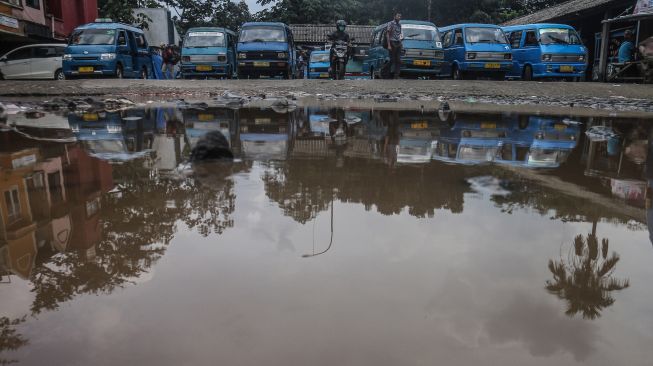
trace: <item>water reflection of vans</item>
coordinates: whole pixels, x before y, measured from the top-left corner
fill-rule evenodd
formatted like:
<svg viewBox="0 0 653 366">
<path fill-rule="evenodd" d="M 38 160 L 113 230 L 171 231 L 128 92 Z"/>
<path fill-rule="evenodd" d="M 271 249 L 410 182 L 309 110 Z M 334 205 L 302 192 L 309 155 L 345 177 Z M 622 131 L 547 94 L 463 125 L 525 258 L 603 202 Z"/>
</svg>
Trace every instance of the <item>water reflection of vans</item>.
<svg viewBox="0 0 653 366">
<path fill-rule="evenodd" d="M 495 116 L 489 116 L 485 117 L 459 116 L 458 117 L 452 127 L 447 126 L 441 129 L 440 137 L 433 153 L 433 159 L 439 161 L 471 165 L 490 162 L 495 160 L 501 148 L 506 141 L 510 128 L 509 124 L 505 121 Z"/>
<path fill-rule="evenodd" d="M 181 54 L 181 67 L 182 77 L 186 79 L 197 77 L 209 77 L 232 78 L 236 73 L 236 60 L 235 47 L 237 35 L 232 31 L 224 28 L 203 27 L 189 29 L 184 38 Z"/>
<path fill-rule="evenodd" d="M 434 23 L 420 21 L 402 20 L 401 24 L 404 37 L 402 42 L 403 48 L 401 71 L 401 76 L 426 77 L 436 77 L 440 72 L 444 58 L 440 33 Z M 376 27 L 372 35 L 372 43 L 368 51 L 368 55 L 361 70 L 369 70 L 371 78 L 388 77 L 390 71 L 388 67 L 390 60 L 390 54 L 384 43 L 386 39 L 387 22 Z"/>
<path fill-rule="evenodd" d="M 239 111 L 239 136 L 243 154 L 245 158 L 277 159 L 281 160 L 286 158 L 288 150 L 289 131 L 290 121 L 288 113 L 277 113 L 270 110 L 251 108 L 244 108 Z"/>
<path fill-rule="evenodd" d="M 524 80 L 531 80 L 539 78 L 565 78 L 579 81 L 584 80 L 587 67 L 587 50 L 582 44 L 579 36 L 572 26 L 558 24 L 532 24 L 507 27 L 503 28 L 511 42 L 513 53 L 513 66 L 508 76 L 514 78 L 520 78 Z"/>
<path fill-rule="evenodd" d="M 503 80 L 505 76 L 512 68 L 512 52 L 504 33 L 498 26 L 489 24 L 459 24 L 439 29 L 442 33 L 445 61 L 441 75 L 455 79 L 463 79 L 481 76 L 491 77 L 498 80 Z"/>
<path fill-rule="evenodd" d="M 141 29 L 124 24 L 107 21 L 105 22 L 96 22 L 77 27 L 72 33 L 69 44 L 63 57 L 63 70 L 66 78 L 85 76 L 113 76 L 119 78 L 148 78 L 152 73 L 152 62 L 146 38 Z"/>
<path fill-rule="evenodd" d="M 576 122 L 551 118 L 534 116 L 522 116 L 518 118 L 517 126 L 514 126 L 502 148 L 502 157 L 496 162 L 531 167 L 554 168 L 565 162 L 567 158 L 576 147 L 580 134 L 580 125 Z"/>
<path fill-rule="evenodd" d="M 233 143 L 231 137 L 235 135 L 236 121 L 235 123 L 236 113 L 234 110 L 226 108 L 209 108 L 205 110 L 183 110 L 182 112 L 187 142 L 190 146 L 195 146 L 200 138 L 211 131 L 220 131 L 225 137 L 231 149 Z"/>
<path fill-rule="evenodd" d="M 436 116 L 432 117 L 419 112 L 406 111 L 398 112 L 399 134 L 399 140 L 397 148 L 397 163 L 426 163 L 430 161 L 440 135 L 440 126 Z"/>
<path fill-rule="evenodd" d="M 296 54 L 292 31 L 286 24 L 265 22 L 243 23 L 240 33 L 237 46 L 238 68 L 238 78 L 258 78 L 262 76 L 274 77 L 281 76 L 286 79 L 292 78 L 296 73 Z"/>
<path fill-rule="evenodd" d="M 122 120 L 119 112 L 82 112 L 78 113 L 69 113 L 68 118 L 71 129 L 78 139 L 83 145 L 90 155 L 103 159 L 110 160 L 128 160 L 129 156 L 123 133 Z"/>
</svg>

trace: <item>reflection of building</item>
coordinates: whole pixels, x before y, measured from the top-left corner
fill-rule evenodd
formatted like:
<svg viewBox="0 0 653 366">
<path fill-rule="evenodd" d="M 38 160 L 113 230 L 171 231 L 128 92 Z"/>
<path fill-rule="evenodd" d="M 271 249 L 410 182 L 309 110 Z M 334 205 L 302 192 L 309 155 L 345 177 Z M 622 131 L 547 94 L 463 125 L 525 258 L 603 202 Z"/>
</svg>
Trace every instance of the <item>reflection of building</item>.
<svg viewBox="0 0 653 366">
<path fill-rule="evenodd" d="M 86 259 L 92 260 L 95 254 L 95 247 L 101 239 L 102 231 L 99 212 L 101 203 L 101 195 L 113 189 L 112 166 L 105 161 L 89 156 L 81 147 L 75 146 L 69 150 L 70 165 L 65 170 L 65 177 L 68 194 L 71 204 L 71 212 L 74 228 L 69 248 L 82 251 Z"/>
<path fill-rule="evenodd" d="M 39 153 L 37 149 L 28 148 L 12 152 L 0 152 L 0 191 L 2 195 L 0 203 L 0 271 L 8 271 L 24 279 L 28 277 L 34 265 L 37 251 L 35 232 L 37 227 L 33 217 L 28 194 L 28 184 L 34 184 L 32 172 L 37 161 Z"/>
</svg>

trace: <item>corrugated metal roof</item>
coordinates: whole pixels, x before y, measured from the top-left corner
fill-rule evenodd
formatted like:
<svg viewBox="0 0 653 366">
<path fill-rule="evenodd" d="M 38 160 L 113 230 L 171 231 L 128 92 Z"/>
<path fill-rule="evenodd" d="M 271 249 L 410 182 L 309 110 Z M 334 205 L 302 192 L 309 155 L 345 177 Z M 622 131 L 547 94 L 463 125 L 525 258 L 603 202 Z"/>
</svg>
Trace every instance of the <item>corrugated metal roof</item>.
<svg viewBox="0 0 653 366">
<path fill-rule="evenodd" d="M 335 25 L 321 25 L 299 24 L 290 25 L 296 43 L 322 44 L 327 42 L 327 35 L 335 31 L 336 30 Z M 349 35 L 355 39 L 355 44 L 371 44 L 371 34 L 375 27 L 373 26 L 352 25 L 348 25 L 346 30 Z"/>
<path fill-rule="evenodd" d="M 586 11 L 603 6 L 610 3 L 618 4 L 624 2 L 621 0 L 571 0 L 556 6 L 550 7 L 534 13 L 510 20 L 503 25 L 516 25 L 537 23 L 549 21 L 579 12 Z"/>
</svg>

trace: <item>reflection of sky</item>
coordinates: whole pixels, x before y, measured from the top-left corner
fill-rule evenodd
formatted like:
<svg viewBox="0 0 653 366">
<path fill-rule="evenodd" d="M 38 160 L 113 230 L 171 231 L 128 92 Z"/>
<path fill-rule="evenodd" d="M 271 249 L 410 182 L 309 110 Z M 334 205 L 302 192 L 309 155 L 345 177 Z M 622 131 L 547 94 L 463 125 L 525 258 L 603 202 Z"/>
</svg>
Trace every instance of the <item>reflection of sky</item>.
<svg viewBox="0 0 653 366">
<path fill-rule="evenodd" d="M 617 301 L 596 321 L 565 317 L 563 303 L 544 291 L 544 282 L 551 277 L 546 265 L 549 259 L 558 259 L 576 235 L 592 230 L 590 223 L 565 223 L 527 212 L 511 215 L 500 213 L 485 193 L 466 194 L 464 213 L 455 215 L 440 209 L 432 219 L 418 219 L 407 214 L 384 216 L 359 204 L 335 203 L 335 233 L 333 250 L 322 256 L 303 260 L 300 255 L 313 251 L 313 237 L 318 251 L 329 243 L 329 211 L 321 212 L 315 221 L 302 226 L 280 212 L 264 193 L 261 166 L 255 166 L 249 174 L 236 176 L 235 225 L 220 236 L 203 237 L 181 226 L 151 280 L 115 292 L 109 296 L 82 296 L 60 310 L 29 319 L 24 331 L 31 343 L 15 356 L 24 364 L 38 364 L 38 358 L 56 359 L 61 364 L 134 364 L 359 365 L 363 364 L 524 365 L 648 365 L 653 323 L 650 313 L 653 254 L 644 231 L 630 231 L 616 224 L 598 223 L 598 236 L 610 238 L 610 248 L 622 256 L 614 276 L 631 279 L 631 287 L 614 295 Z"/>
</svg>

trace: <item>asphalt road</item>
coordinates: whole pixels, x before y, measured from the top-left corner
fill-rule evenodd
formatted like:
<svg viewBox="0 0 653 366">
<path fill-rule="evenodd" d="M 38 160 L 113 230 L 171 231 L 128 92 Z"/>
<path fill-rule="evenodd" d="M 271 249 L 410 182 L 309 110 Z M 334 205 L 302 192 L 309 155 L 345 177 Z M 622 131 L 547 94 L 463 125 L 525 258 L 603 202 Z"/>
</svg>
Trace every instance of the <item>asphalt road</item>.
<svg viewBox="0 0 653 366">
<path fill-rule="evenodd" d="M 653 86 L 649 85 L 593 83 L 496 81 L 412 80 L 359 80 L 343 81 L 321 80 L 134 80 L 97 79 L 91 80 L 57 81 L 0 81 L 0 97 L 13 99 L 29 97 L 80 96 L 122 96 L 133 99 L 206 98 L 229 92 L 248 97 L 276 97 L 291 96 L 300 99 L 304 97 L 340 101 L 349 100 L 406 103 L 412 101 L 445 101 L 465 107 L 510 109 L 521 108 L 546 112 L 572 108 L 606 114 L 653 116 Z"/>
</svg>

